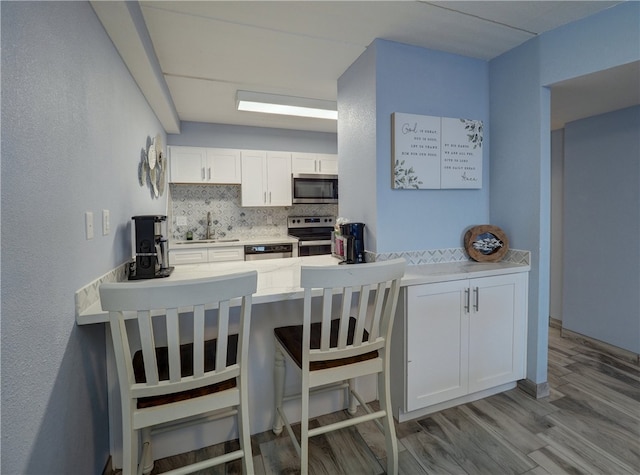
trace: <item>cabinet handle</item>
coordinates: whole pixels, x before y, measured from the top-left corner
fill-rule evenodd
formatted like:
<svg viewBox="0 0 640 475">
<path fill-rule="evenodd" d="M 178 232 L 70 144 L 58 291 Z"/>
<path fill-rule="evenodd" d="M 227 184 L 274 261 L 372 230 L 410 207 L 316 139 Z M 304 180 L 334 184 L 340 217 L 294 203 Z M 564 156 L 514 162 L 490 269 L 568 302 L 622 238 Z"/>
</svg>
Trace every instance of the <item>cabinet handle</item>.
<svg viewBox="0 0 640 475">
<path fill-rule="evenodd" d="M 464 307 L 464 309 L 466 313 L 470 313 L 470 289 L 468 288 L 466 289 L 465 290 L 465 297 L 466 303 Z"/>
<path fill-rule="evenodd" d="M 263 201 L 266 205 L 267 201 L 267 195 L 265 190 L 264 195 Z"/>
<path fill-rule="evenodd" d="M 205 180 L 205 169 L 206 168 L 202 167 L 201 172 L 201 176 L 202 180 Z"/>
<path fill-rule="evenodd" d="M 271 204 L 271 200 L 272 200 L 271 196 L 271 192 L 269 192 L 269 204 Z"/>
<path fill-rule="evenodd" d="M 211 180 L 211 167 L 208 167 L 208 180 Z"/>
<path fill-rule="evenodd" d="M 474 308 L 477 313 L 479 310 L 479 287 L 475 287 L 474 289 L 475 299 L 475 303 Z"/>
<path fill-rule="evenodd" d="M 316 161 L 316 162 L 318 166 L 318 172 L 319 172 L 323 171 L 321 169 L 321 161 Z"/>
</svg>

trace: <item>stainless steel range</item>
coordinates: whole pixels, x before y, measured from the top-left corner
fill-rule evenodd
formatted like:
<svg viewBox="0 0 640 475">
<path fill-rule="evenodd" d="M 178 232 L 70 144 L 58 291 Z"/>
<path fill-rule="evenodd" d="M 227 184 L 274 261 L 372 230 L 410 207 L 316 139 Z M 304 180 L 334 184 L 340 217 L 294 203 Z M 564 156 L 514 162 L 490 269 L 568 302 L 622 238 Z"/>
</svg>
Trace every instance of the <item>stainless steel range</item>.
<svg viewBox="0 0 640 475">
<path fill-rule="evenodd" d="M 334 229 L 335 217 L 331 216 L 312 217 L 308 216 L 297 216 L 288 218 L 288 234 L 299 239 L 299 257 L 326 254 L 331 254 L 331 233 Z"/>
</svg>

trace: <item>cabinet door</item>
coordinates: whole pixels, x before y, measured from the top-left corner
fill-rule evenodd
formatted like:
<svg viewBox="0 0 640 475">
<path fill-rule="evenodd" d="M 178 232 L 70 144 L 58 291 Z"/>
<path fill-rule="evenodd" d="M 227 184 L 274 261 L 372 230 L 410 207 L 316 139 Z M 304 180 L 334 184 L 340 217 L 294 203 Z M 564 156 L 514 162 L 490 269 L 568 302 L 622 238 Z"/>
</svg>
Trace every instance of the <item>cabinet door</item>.
<svg viewBox="0 0 640 475">
<path fill-rule="evenodd" d="M 317 163 L 316 154 L 310 153 L 292 153 L 292 173 L 306 173 L 310 174 L 317 173 Z"/>
<path fill-rule="evenodd" d="M 208 261 L 207 250 L 206 248 L 197 248 L 199 249 L 177 250 L 169 250 L 169 261 L 170 265 L 190 264 L 199 263 L 205 263 Z"/>
<path fill-rule="evenodd" d="M 170 182 L 175 183 L 203 183 L 205 180 L 205 170 L 204 165 L 206 162 L 206 148 L 194 147 L 170 146 L 169 148 L 170 158 Z"/>
<path fill-rule="evenodd" d="M 526 289 L 527 273 L 521 273 L 475 279 L 469 281 L 471 300 L 469 319 L 469 392 L 475 392 L 524 378 L 526 345 Z"/>
<path fill-rule="evenodd" d="M 321 174 L 338 174 L 338 162 L 337 155 L 329 154 L 318 154 L 317 158 L 318 166 L 318 172 Z"/>
<path fill-rule="evenodd" d="M 299 153 L 292 153 L 292 173 L 323 174 L 338 174 L 337 155 L 333 154 L 300 153 Z"/>
<path fill-rule="evenodd" d="M 241 184 L 241 165 L 240 150 L 211 148 L 206 150 L 207 165 L 206 170 L 206 181 L 211 183 L 226 184 Z"/>
<path fill-rule="evenodd" d="M 467 280 L 411 286 L 407 289 L 406 355 L 407 365 L 406 411 L 410 411 L 465 395 L 468 390 L 468 319 L 465 315 Z"/>
<path fill-rule="evenodd" d="M 224 247 L 208 248 L 208 262 L 217 262 L 236 261 L 240 261 L 244 260 L 244 246 L 232 246 L 230 247 Z"/>
<path fill-rule="evenodd" d="M 262 151 L 241 151 L 241 175 L 242 179 L 241 192 L 241 206 L 245 207 L 254 206 L 265 206 L 266 202 L 266 152 Z"/>
<path fill-rule="evenodd" d="M 266 202 L 267 206 L 292 206 L 291 173 L 291 153 L 285 152 L 267 152 L 267 165 L 266 169 L 267 178 L 266 182 L 267 200 Z"/>
</svg>

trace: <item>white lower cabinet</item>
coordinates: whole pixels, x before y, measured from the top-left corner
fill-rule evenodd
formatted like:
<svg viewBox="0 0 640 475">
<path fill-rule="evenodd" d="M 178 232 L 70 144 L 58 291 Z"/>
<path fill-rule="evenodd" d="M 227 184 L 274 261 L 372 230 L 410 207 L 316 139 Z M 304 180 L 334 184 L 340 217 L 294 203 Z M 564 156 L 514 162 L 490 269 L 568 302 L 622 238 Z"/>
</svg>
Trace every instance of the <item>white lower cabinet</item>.
<svg viewBox="0 0 640 475">
<path fill-rule="evenodd" d="M 169 252 L 169 259 L 170 265 L 191 264 L 213 262 L 240 261 L 244 260 L 244 246 L 226 246 L 224 247 L 214 247 L 210 248 L 204 247 L 185 249 L 171 249 Z"/>
<path fill-rule="evenodd" d="M 524 272 L 494 276 L 409 286 L 405 290 L 405 298 L 399 307 L 393 330 L 393 358 L 394 388 L 393 403 L 397 413 L 405 414 L 503 385 L 525 378 L 527 299 L 528 274 Z"/>
</svg>

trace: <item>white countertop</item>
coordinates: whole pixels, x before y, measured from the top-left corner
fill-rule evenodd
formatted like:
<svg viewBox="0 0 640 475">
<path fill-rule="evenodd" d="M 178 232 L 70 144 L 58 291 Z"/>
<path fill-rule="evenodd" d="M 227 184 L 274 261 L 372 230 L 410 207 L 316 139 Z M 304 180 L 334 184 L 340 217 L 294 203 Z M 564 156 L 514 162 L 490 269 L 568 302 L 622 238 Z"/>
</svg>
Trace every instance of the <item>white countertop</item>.
<svg viewBox="0 0 640 475">
<path fill-rule="evenodd" d="M 256 270 L 258 274 L 257 290 L 253 298 L 253 304 L 258 304 L 303 298 L 303 290 L 299 287 L 300 279 L 300 269 L 302 265 L 332 266 L 339 265 L 339 260 L 329 255 L 252 261 L 237 261 L 209 263 L 177 265 L 170 277 L 165 279 L 178 280 L 220 275 L 251 270 Z M 407 266 L 402 282 L 402 286 L 417 285 L 422 284 L 529 271 L 531 266 L 506 262 L 492 263 L 479 263 L 471 261 Z M 75 318 L 79 325 L 97 323 L 104 323 L 108 321 L 108 313 L 101 310 L 101 305 L 98 300 Z"/>
</svg>

